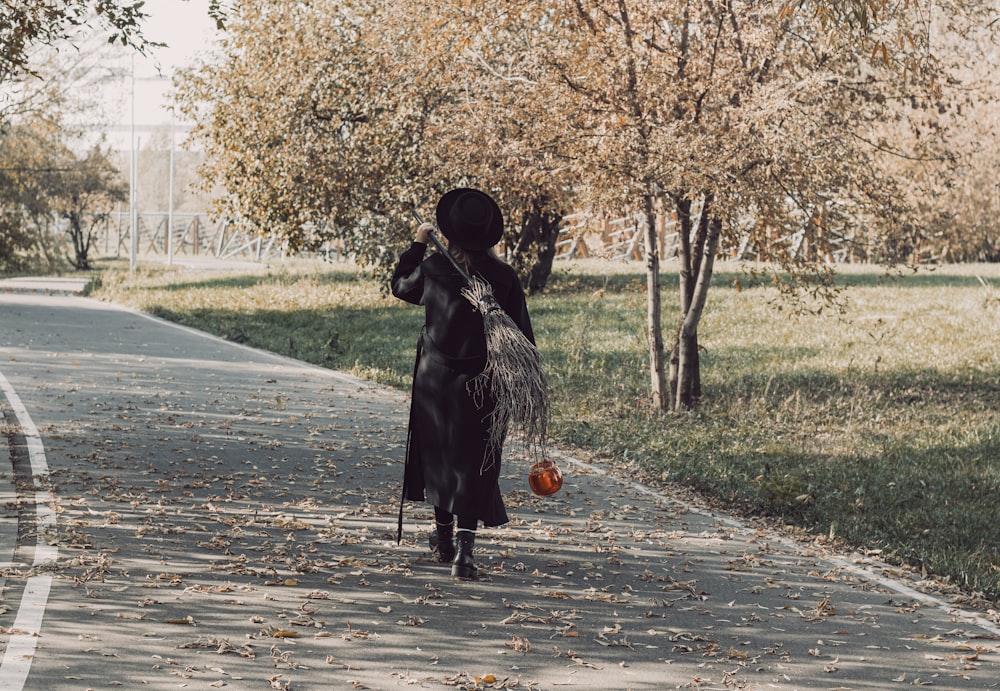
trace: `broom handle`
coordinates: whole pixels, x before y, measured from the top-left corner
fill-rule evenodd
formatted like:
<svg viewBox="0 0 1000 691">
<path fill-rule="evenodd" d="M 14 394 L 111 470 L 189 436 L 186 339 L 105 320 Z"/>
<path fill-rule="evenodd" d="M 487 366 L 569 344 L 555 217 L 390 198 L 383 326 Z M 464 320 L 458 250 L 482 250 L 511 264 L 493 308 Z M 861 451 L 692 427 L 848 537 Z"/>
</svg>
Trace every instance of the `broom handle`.
<svg viewBox="0 0 1000 691">
<path fill-rule="evenodd" d="M 454 267 L 462 276 L 468 284 L 472 285 L 472 279 L 470 276 L 438 239 L 433 231 L 429 234 L 429 238 L 439 252 L 443 253 L 450 261 Z M 425 223 L 418 211 L 414 207 L 411 211 L 415 219 L 421 224 Z"/>
</svg>

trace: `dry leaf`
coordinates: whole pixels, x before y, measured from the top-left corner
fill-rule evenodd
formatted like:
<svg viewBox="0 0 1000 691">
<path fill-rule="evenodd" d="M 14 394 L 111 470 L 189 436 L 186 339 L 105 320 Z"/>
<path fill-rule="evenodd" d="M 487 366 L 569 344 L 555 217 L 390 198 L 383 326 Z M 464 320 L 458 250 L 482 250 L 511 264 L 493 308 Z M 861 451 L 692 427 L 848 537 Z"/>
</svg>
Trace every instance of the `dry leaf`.
<svg viewBox="0 0 1000 691">
<path fill-rule="evenodd" d="M 165 622 L 169 624 L 186 625 L 194 625 L 195 623 L 194 618 L 190 615 L 184 618 L 169 619 Z"/>
</svg>

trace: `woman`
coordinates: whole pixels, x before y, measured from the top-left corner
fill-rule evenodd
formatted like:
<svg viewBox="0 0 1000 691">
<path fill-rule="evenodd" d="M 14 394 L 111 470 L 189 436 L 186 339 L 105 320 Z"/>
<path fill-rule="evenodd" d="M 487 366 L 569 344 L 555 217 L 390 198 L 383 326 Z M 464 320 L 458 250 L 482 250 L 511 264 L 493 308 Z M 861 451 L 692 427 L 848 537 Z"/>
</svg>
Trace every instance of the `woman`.
<svg viewBox="0 0 1000 691">
<path fill-rule="evenodd" d="M 466 282 L 448 258 L 437 252 L 424 259 L 432 226 L 426 222 L 419 227 L 414 241 L 400 258 L 392 278 L 392 292 L 396 297 L 425 307 L 425 324 L 419 339 L 414 373 L 403 494 L 404 499 L 427 502 L 435 507 L 435 526 L 430 535 L 430 547 L 441 563 L 452 563 L 452 576 L 474 580 L 478 575 L 473 556 L 476 530 L 481 521 L 485 527 L 503 526 L 508 520 L 498 482 L 502 449 L 489 445 L 489 417 L 494 405 L 488 396 L 472 396 L 467 386 L 486 366 L 486 345 L 482 316 L 460 292 Z M 436 207 L 436 220 L 451 254 L 467 273 L 487 280 L 499 304 L 532 343 L 534 339 L 523 291 L 516 273 L 491 250 L 503 236 L 503 219 L 498 205 L 484 192 L 463 187 L 444 194 Z"/>
</svg>

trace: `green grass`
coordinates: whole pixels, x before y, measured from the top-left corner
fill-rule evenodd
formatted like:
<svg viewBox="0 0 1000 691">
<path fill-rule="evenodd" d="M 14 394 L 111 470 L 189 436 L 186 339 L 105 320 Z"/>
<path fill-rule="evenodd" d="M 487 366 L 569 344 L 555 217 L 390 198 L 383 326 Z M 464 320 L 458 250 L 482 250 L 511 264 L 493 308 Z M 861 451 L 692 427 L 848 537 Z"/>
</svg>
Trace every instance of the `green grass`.
<svg viewBox="0 0 1000 691">
<path fill-rule="evenodd" d="M 765 515 L 856 545 L 880 550 L 889 560 L 912 565 L 995 600 L 1000 598 L 1000 294 L 1000 266 L 957 266 L 893 278 L 872 267 L 845 267 L 839 277 L 848 298 L 846 313 L 794 318 L 781 309 L 775 288 L 749 287 L 736 264 L 719 264 L 699 333 L 704 403 L 694 413 L 649 413 L 645 334 L 645 280 L 639 264 L 583 262 L 557 268 L 547 293 L 530 299 L 533 322 L 553 389 L 553 434 L 559 442 L 586 448 L 609 458 L 609 464 L 653 483 L 680 483 L 726 503 L 732 510 Z M 105 271 L 93 296 L 125 303 L 227 338 L 405 388 L 409 383 L 416 335 L 422 321 L 421 310 L 395 300 L 353 268 L 326 264 L 291 264 L 282 269 L 219 273 L 143 269 L 133 278 L 119 270 Z M 675 322 L 676 278 L 669 263 L 664 268 L 664 324 Z"/>
</svg>

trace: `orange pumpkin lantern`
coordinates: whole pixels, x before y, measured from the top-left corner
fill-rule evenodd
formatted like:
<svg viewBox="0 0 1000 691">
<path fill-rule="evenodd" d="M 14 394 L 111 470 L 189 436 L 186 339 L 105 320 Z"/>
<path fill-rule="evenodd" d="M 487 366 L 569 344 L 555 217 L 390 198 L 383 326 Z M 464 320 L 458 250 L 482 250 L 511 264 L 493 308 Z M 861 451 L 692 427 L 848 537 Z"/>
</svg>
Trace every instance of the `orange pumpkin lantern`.
<svg viewBox="0 0 1000 691">
<path fill-rule="evenodd" d="M 549 496 L 555 493 L 561 488 L 563 481 L 562 474 L 559 468 L 550 460 L 546 459 L 532 465 L 530 469 L 528 479 L 530 487 L 533 493 L 539 496 Z"/>
</svg>

